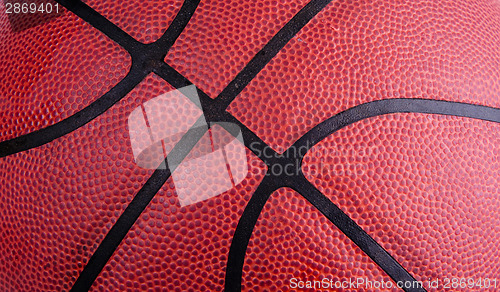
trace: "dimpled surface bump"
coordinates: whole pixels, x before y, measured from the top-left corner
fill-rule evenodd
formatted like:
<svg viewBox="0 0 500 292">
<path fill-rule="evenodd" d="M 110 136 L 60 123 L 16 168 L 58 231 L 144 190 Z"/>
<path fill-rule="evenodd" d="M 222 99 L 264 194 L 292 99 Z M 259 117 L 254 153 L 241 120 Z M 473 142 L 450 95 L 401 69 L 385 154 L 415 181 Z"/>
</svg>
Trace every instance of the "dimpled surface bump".
<svg viewBox="0 0 500 292">
<path fill-rule="evenodd" d="M 243 271 L 243 291 L 320 291 L 316 289 L 292 289 L 291 285 L 298 281 L 291 281 L 292 278 L 303 281 L 320 281 L 325 278 L 335 281 L 349 281 L 349 279 L 364 278 L 371 281 L 388 282 L 392 281 L 381 269 L 324 216 L 300 195 L 291 189 L 282 188 L 272 194 L 260 215 L 249 243 Z M 357 291 L 376 291 L 374 289 L 360 289 Z M 392 291 L 387 289 L 375 289 L 378 291 Z M 356 291 L 356 289 L 345 289 L 341 291 Z M 324 291 L 334 291 L 334 287 Z"/>
<path fill-rule="evenodd" d="M 85 0 L 86 4 L 90 6 L 109 20 L 136 39 L 144 43 L 150 43 L 158 39 L 166 30 L 170 25 L 182 5 L 183 1 L 179 0 L 175 0 L 163 1 L 159 0 L 149 1 L 133 1 L 91 0 Z"/>
<path fill-rule="evenodd" d="M 173 181 L 170 178 L 136 222 L 93 285 L 91 291 L 124 291 L 128 290 L 155 291 L 159 290 L 180 292 L 189 291 L 223 291 L 224 287 L 225 266 L 232 236 L 244 208 L 266 171 L 265 165 L 247 150 L 249 172 L 246 178 L 230 190 L 210 199 L 180 208 Z M 200 182 L 201 189 L 210 187 L 210 182 Z"/>
<path fill-rule="evenodd" d="M 459 1 L 451 0 L 443 1 L 427 0 L 423 1 L 333 1 L 293 38 L 244 90 L 230 107 L 231 112 L 277 151 L 282 151 L 315 125 L 340 111 L 365 102 L 389 98 L 424 98 L 465 102 L 500 107 L 500 53 L 500 2 L 495 0 Z"/>
<path fill-rule="evenodd" d="M 51 125 L 77 112 L 95 100 L 111 88 L 126 75 L 130 66 L 130 57 L 126 52 L 98 31 L 68 11 L 34 27 L 14 32 L 5 13 L 0 13 L 0 43 L 7 44 L 0 46 L 0 113 L 0 141 L 7 140 Z M 34 15 L 33 18 L 24 17 L 24 21 L 38 21 Z M 4 11 L 3 0 L 0 4 L 0 10 Z"/>
<path fill-rule="evenodd" d="M 133 110 L 149 99 L 172 89 L 167 83 L 154 76 L 149 76 L 121 101 L 95 120 L 75 131 L 40 147 L 0 159 L 0 225 L 0 291 L 67 291 L 76 279 L 91 255 L 125 208 L 153 171 L 139 168 L 135 164 L 128 136 L 127 117 Z"/>
<path fill-rule="evenodd" d="M 497 278 L 500 268 L 498 245 L 500 241 L 500 187 L 498 173 L 500 166 L 500 126 L 495 123 L 466 118 L 420 114 L 394 114 L 364 120 L 346 127 L 333 134 L 315 146 L 305 157 L 303 169 L 307 178 L 355 221 L 411 273 L 419 280 L 453 278 Z M 463 291 L 481 290 L 477 287 Z"/>
<path fill-rule="evenodd" d="M 207 0 L 200 3 L 193 17 L 181 35 L 167 55 L 166 61 L 177 70 L 210 96 L 215 97 L 237 74 L 249 61 L 302 7 L 308 1 L 300 0 L 288 0 L 278 1 L 262 0 L 250 1 L 229 0 L 225 1 Z"/>
</svg>

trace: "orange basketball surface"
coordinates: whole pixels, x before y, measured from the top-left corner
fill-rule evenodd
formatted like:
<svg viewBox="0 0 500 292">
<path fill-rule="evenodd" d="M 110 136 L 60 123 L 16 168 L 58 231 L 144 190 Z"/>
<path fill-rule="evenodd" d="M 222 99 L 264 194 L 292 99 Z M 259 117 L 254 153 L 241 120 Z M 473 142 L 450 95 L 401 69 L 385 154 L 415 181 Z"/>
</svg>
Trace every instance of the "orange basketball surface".
<svg viewBox="0 0 500 292">
<path fill-rule="evenodd" d="M 0 8 L 0 291 L 453 291 L 500 291 L 500 214 L 500 0 L 359 1 L 299 0 L 274 1 L 192 0 L 154 1 L 2 0 Z"/>
</svg>

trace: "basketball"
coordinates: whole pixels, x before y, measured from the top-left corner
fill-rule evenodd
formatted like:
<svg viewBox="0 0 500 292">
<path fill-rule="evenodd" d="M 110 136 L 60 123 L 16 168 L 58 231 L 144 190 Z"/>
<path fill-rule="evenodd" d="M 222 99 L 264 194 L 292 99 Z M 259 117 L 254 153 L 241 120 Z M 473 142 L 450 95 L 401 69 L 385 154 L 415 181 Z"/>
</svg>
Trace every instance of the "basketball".
<svg viewBox="0 0 500 292">
<path fill-rule="evenodd" d="M 190 0 L 113 1 L 106 0 L 1 0 L 0 11 L 0 291 L 500 291 L 500 0 L 337 1 L 325 0 L 240 1 Z"/>
</svg>

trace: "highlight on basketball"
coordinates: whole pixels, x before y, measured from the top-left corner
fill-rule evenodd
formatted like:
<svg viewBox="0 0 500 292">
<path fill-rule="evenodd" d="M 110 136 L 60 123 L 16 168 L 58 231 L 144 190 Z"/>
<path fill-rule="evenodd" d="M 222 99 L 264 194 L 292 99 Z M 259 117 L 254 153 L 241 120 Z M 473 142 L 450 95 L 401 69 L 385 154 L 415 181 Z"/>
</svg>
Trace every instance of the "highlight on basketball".
<svg viewBox="0 0 500 292">
<path fill-rule="evenodd" d="M 0 0 L 0 291 L 500 291 L 500 0 L 254 0 L 161 0 L 139 1 L 83 0 Z"/>
</svg>

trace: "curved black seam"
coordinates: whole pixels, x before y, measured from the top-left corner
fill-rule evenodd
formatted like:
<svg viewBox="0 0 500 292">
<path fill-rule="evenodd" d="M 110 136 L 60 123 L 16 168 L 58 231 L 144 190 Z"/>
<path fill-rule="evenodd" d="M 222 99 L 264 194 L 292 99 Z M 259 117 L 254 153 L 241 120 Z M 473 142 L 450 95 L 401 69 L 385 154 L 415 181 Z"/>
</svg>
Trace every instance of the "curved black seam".
<svg viewBox="0 0 500 292">
<path fill-rule="evenodd" d="M 341 210 L 320 193 L 315 195 L 305 195 L 296 187 L 294 188 L 324 214 L 337 226 L 342 227 L 344 234 L 346 230 L 342 223 L 354 226 L 354 231 L 347 236 L 352 240 L 366 253 L 392 278 L 396 281 L 414 281 L 415 279 L 376 242 L 368 235 L 350 218 L 342 212 L 344 219 L 336 220 L 335 210 Z M 225 290 L 230 291 L 241 291 L 241 277 L 246 248 L 256 221 L 270 194 L 263 191 L 256 195 L 256 191 L 248 204 L 238 224 L 230 249 L 226 271 L 226 279 Z M 356 113 L 351 117 L 341 113 L 327 122 L 334 123 L 334 132 L 344 126 L 367 117 L 394 112 L 411 112 L 412 108 L 422 106 L 422 104 L 418 104 L 419 99 L 401 99 L 405 102 L 414 100 L 418 102 L 408 105 L 400 104 L 389 111 L 377 106 L 379 102 L 390 104 L 399 101 L 395 100 L 386 100 L 369 103 L 376 106 L 371 109 L 362 107 L 366 105 L 356 107 Z M 164 62 L 155 73 L 177 88 L 193 84 Z M 308 140 L 322 140 L 321 135 L 325 136 L 323 126 L 312 130 L 293 145 L 297 146 Z M 216 107 L 225 109 L 241 90 L 252 80 L 251 76 L 246 84 L 232 94 L 227 94 L 228 98 L 218 99 L 211 104 L 217 104 Z M 478 116 L 482 119 L 496 121 L 497 117 L 487 110 L 498 110 L 491 107 L 479 106 Z M 255 141 L 259 141 L 265 147 L 265 143 L 252 132 L 245 127 L 241 130 Z M 327 209 L 313 202 L 323 201 L 327 200 Z M 238 121 L 233 117 L 226 114 L 222 120 Z M 359 238 L 370 238 L 364 242 L 372 242 L 364 246 Z M 374 254 L 368 250 L 374 247 L 381 252 Z M 463 104 L 467 109 L 460 110 L 469 110 L 468 106 L 477 107 L 474 105 Z M 441 108 L 441 113 L 446 114 L 447 108 Z M 425 291 L 424 289 L 408 290 L 405 291 Z M 474 116 L 464 112 L 461 116 Z M 268 184 L 264 181 L 260 183 L 268 188 Z M 211 103 L 210 98 L 205 98 L 206 102 Z M 421 100 L 425 102 L 436 102 L 432 100 Z M 208 97 L 205 93 L 201 93 L 202 97 Z M 457 115 L 455 110 L 449 115 Z M 426 108 L 420 108 L 421 111 L 426 112 Z M 486 115 L 480 114 L 486 109 Z M 237 77 L 230 84 L 236 83 Z M 279 187 L 287 187 L 286 183 Z M 270 189 L 278 189 L 276 185 Z M 432 110 L 437 111 L 436 106 Z M 361 113 L 365 111 L 365 116 Z"/>
<path fill-rule="evenodd" d="M 274 185 L 271 176 L 265 176 L 255 191 L 248 203 L 241 216 L 232 239 L 226 267 L 225 286 L 225 292 L 237 292 L 241 291 L 241 281 L 245 255 L 253 230 L 262 211 L 271 194 L 280 187 Z M 250 208 L 247 206 L 253 206 Z"/>
<path fill-rule="evenodd" d="M 176 16 L 170 25 L 162 36 L 157 40 L 151 44 L 147 45 L 153 47 L 150 49 L 153 53 L 158 49 L 160 53 L 154 57 L 154 59 L 163 61 L 171 47 L 172 47 L 177 39 L 188 24 L 189 21 L 194 14 L 199 4 L 200 0 L 186 0 L 183 4 Z"/>
<path fill-rule="evenodd" d="M 410 283 L 414 284 L 418 281 L 382 247 L 354 221 L 311 184 L 301 173 L 293 177 L 277 177 L 268 172 L 266 176 L 252 196 L 245 209 L 238 223 L 232 240 L 227 262 L 225 284 L 225 291 L 232 292 L 241 291 L 242 281 L 242 274 L 247 248 L 259 216 L 272 193 L 278 189 L 288 187 L 294 190 L 308 201 L 330 221 L 336 226 L 355 244 L 391 277 L 395 283 Z M 412 287 L 402 289 L 408 292 L 417 292 L 427 291 L 423 288 L 417 288 L 412 285 Z M 283 161 L 285 165 L 290 162 Z"/>
<path fill-rule="evenodd" d="M 225 291 L 241 291 L 242 274 L 247 247 L 257 220 L 263 208 L 273 191 L 282 187 L 289 187 L 295 190 L 323 214 L 335 225 L 392 278 L 397 283 L 416 283 L 415 278 L 355 222 L 320 192 L 309 191 L 304 195 L 304 191 L 296 184 L 302 180 L 289 177 L 276 177 L 266 176 L 248 203 L 237 225 L 231 244 L 226 267 L 225 286 Z M 235 123 L 240 127 L 245 145 L 258 157 L 265 162 L 269 169 L 276 164 L 286 165 L 294 161 L 280 161 L 280 155 L 273 150 L 254 133 L 232 115 L 220 107 L 219 100 L 213 100 L 199 89 L 201 99 L 210 107 L 216 110 L 219 114 L 211 121 L 221 121 Z M 176 88 L 184 87 L 192 83 L 166 63 L 156 73 Z M 425 289 L 411 288 L 404 291 L 426 291 Z M 290 157 L 285 152 L 281 157 Z M 263 155 L 265 147 L 268 155 Z"/>
<path fill-rule="evenodd" d="M 167 170 L 157 169 L 137 194 L 121 215 L 102 241 L 87 263 L 83 270 L 73 285 L 71 291 L 88 291 L 95 280 L 113 254 L 125 237 L 129 230 L 142 213 L 161 187 L 170 176 L 174 169 Z M 173 149 L 166 160 L 173 156 L 182 159 L 187 155 L 204 133 L 204 131 L 200 132 L 200 128 L 193 127 L 186 133 L 178 144 Z M 223 114 L 219 119 L 207 120 L 207 122 L 214 122 L 227 121 L 235 123 L 241 127 L 244 141 L 246 146 L 255 151 L 259 151 L 258 147 L 250 147 L 249 143 L 256 142 L 264 148 L 266 144 L 257 136 L 227 112 L 223 112 Z M 180 75 L 172 75 L 179 77 L 172 82 L 177 89 L 191 84 Z M 206 102 L 216 102 L 200 91 L 200 98 Z M 174 73 L 172 72 L 159 70 L 159 76 L 162 77 L 166 73 Z M 264 160 L 267 164 L 271 165 L 272 163 Z M 261 184 L 264 188 L 267 184 Z"/>
<path fill-rule="evenodd" d="M 313 146 L 330 134 L 348 125 L 369 117 L 393 113 L 417 112 L 426 113 L 437 113 L 449 115 L 476 118 L 489 121 L 500 121 L 500 109 L 484 106 L 453 102 L 422 99 L 386 99 L 367 103 L 349 109 L 334 116 L 312 129 L 296 142 L 288 149 L 302 149 L 301 146 Z M 282 184 L 281 187 L 289 186 L 296 190 L 337 226 L 396 282 L 403 281 L 416 281 L 407 270 L 403 267 L 359 226 L 321 193 L 305 194 L 293 185 Z M 245 210 L 249 209 L 254 210 L 241 217 L 234 235 L 229 254 L 226 268 L 225 291 L 241 291 L 242 272 L 246 250 L 254 225 L 265 203 L 269 195 L 264 198 L 259 195 L 258 199 L 249 201 Z M 221 120 L 238 124 L 241 128 L 244 136 L 245 145 L 250 149 L 269 166 L 273 165 L 273 161 L 261 156 L 262 147 L 270 147 L 233 116 L 226 112 L 224 107 L 224 112 L 217 117 Z M 157 73 L 176 88 L 188 85 L 192 83 L 166 63 Z M 209 97 L 202 93 L 206 98 L 207 102 L 218 104 L 220 100 L 212 101 Z M 257 152 L 254 148 L 248 146 L 255 141 L 257 146 L 261 145 Z M 407 289 L 405 291 L 425 291 L 425 289 Z M 314 202 L 327 202 L 320 206 Z M 285 150 L 284 157 L 289 157 Z"/>
<path fill-rule="evenodd" d="M 125 49 L 132 57 L 131 69 L 125 77 L 106 93 L 83 109 L 75 113 L 69 117 L 45 128 L 4 141 L 0 142 L 0 158 L 37 147 L 46 144 L 79 128 L 91 121 L 103 113 L 123 98 L 138 84 L 163 61 L 163 57 L 168 51 L 189 21 L 197 7 L 199 0 L 186 0 L 172 23 L 173 28 L 166 31 L 158 41 L 147 46 L 135 40 L 114 24 L 87 5 L 78 0 L 55 0 L 59 3 L 96 28 Z"/>
<path fill-rule="evenodd" d="M 402 98 L 396 99 L 387 99 L 374 101 L 362 104 L 348 109 L 335 115 L 312 128 L 291 146 L 289 149 L 304 147 L 310 148 L 334 132 L 346 126 L 367 118 L 388 114 L 397 113 L 417 113 L 438 114 L 478 119 L 493 122 L 500 123 L 500 109 L 492 107 L 458 102 L 424 99 Z"/>
<path fill-rule="evenodd" d="M 439 114 L 466 117 L 500 123 L 500 109 L 463 103 L 420 99 L 388 99 L 367 103 L 351 108 L 332 117 L 313 128 L 289 148 L 312 147 L 331 134 L 346 126 L 367 118 L 394 113 L 418 113 Z M 395 281 L 411 281 L 415 280 L 398 262 L 349 217 L 313 186 L 304 178 L 306 183 L 299 178 L 297 180 L 289 179 L 290 183 L 280 185 L 280 187 L 291 187 L 309 201 L 333 223 L 341 230 Z M 234 291 L 231 286 L 241 287 L 241 270 L 238 274 L 235 270 L 242 269 L 247 246 L 236 249 L 230 249 L 228 260 L 226 280 L 226 291 Z M 246 230 L 253 229 L 255 219 L 242 216 L 233 237 L 234 244 L 248 244 L 251 235 L 247 234 Z M 245 207 L 254 211 L 253 215 L 258 217 L 263 207 L 262 201 L 256 204 L 252 200 Z M 286 150 L 282 157 L 289 157 Z M 409 289 L 405 291 L 426 291 Z M 249 238 L 240 238 L 245 236 Z M 303 185 L 311 185 L 307 187 Z"/>
<path fill-rule="evenodd" d="M 156 194 L 168 179 L 175 168 L 169 168 L 167 161 L 173 156 L 174 160 L 178 159 L 183 160 L 204 134 L 206 130 L 202 127 L 192 127 L 181 139 L 175 146 L 164 162 L 166 169 L 158 168 L 146 182 L 109 231 L 89 260 L 73 285 L 70 291 L 88 291 L 104 267 L 135 222 L 139 217 Z M 186 0 L 171 25 L 159 40 L 147 46 L 148 49 L 143 52 L 144 55 L 137 56 L 140 52 L 129 51 L 133 59 L 132 64 L 133 68 L 139 66 L 136 70 L 131 70 L 130 74 L 135 71 L 140 72 L 144 75 L 132 88 L 133 88 L 152 71 L 154 70 L 159 63 L 163 63 L 163 58 L 188 23 L 199 3 L 198 0 Z M 92 26 L 93 22 L 92 16 L 88 21 Z M 98 18 L 101 17 L 96 11 L 94 16 Z M 178 165 L 181 161 L 174 161 L 174 165 Z M 86 9 L 93 10 L 88 5 Z M 126 93 L 119 100 L 124 97 Z"/>
<path fill-rule="evenodd" d="M 162 60 L 166 55 L 186 26 L 194 13 L 199 3 L 199 0 L 186 0 L 181 7 L 171 24 L 158 40 L 149 44 L 145 44 L 136 40 L 123 30 L 86 4 L 79 0 L 54 0 L 104 34 L 109 38 L 121 46 L 132 55 L 142 55 L 146 52 L 150 52 L 155 55 L 152 59 Z"/>
<path fill-rule="evenodd" d="M 12 139 L 0 142 L 0 158 L 34 148 L 46 144 L 77 129 L 91 121 L 103 113 L 120 100 L 145 78 L 146 74 L 138 70 L 130 70 L 128 74 L 117 84 L 106 93 L 83 109 L 67 118 L 45 128 L 22 135 Z"/>
<path fill-rule="evenodd" d="M 268 52 L 264 49 L 267 49 L 267 45 L 254 59 L 252 59 L 251 63 L 252 63 L 254 60 L 256 65 L 261 64 L 263 67 L 257 70 L 253 66 L 249 66 L 250 64 L 250 63 L 246 66 L 244 70 L 231 82 L 221 94 L 220 97 L 221 103 L 222 103 L 227 106 L 241 91 L 255 76 L 272 58 L 284 45 L 283 43 L 283 46 L 282 46 L 276 50 L 276 53 L 269 58 L 264 58 L 260 56 L 264 55 Z M 144 191 L 153 197 L 156 192 L 156 191 L 152 193 L 153 192 Z M 147 206 L 147 202 L 142 209 L 138 214 L 137 216 L 139 216 L 142 212 L 142 210 Z M 127 209 L 130 207 L 133 209 L 134 206 L 131 203 Z M 147 181 L 154 180 L 154 174 L 153 176 Z M 132 221 L 130 227 L 132 226 L 133 222 L 135 222 L 135 220 Z M 309 5 L 310 4 L 315 1 L 312 1 L 307 5 Z M 324 2 L 326 1 L 317 1 L 315 2 Z M 126 221 L 130 223 L 130 220 L 124 220 Z M 125 235 L 128 230 L 129 229 L 125 230 Z M 261 61 L 257 61 L 256 62 L 260 57 Z M 319 132 L 321 132 L 321 129 L 319 129 Z M 167 175 L 167 177 L 165 180 L 169 177 Z M 312 18 L 314 15 L 310 17 Z M 161 183 L 162 184 L 165 182 Z"/>
</svg>

